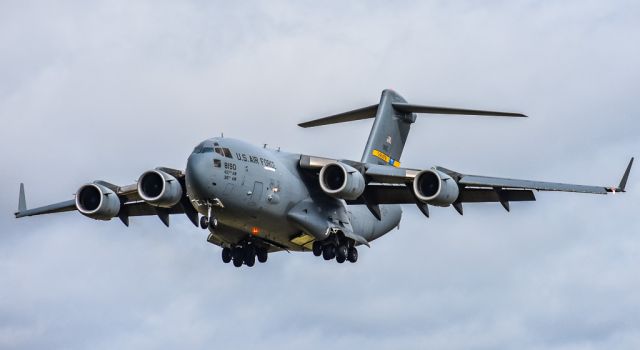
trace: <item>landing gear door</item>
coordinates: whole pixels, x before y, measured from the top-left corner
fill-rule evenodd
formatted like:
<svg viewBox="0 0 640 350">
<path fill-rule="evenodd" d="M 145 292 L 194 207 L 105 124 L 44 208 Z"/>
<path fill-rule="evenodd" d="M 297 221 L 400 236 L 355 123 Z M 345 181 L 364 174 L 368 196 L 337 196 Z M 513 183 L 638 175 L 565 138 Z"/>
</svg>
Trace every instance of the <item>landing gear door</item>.
<svg viewBox="0 0 640 350">
<path fill-rule="evenodd" d="M 259 207 L 261 203 L 262 194 L 263 190 L 263 183 L 258 181 L 257 180 L 254 184 L 251 195 L 249 201 L 249 205 L 252 206 Z"/>
</svg>

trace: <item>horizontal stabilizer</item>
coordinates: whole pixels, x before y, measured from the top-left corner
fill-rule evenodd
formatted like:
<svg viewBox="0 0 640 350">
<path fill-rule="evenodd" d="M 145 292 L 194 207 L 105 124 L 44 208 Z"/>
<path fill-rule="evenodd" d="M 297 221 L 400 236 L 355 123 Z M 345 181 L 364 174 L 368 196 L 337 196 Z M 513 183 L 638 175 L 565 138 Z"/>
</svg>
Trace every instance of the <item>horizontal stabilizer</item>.
<svg viewBox="0 0 640 350">
<path fill-rule="evenodd" d="M 519 113 L 479 110 L 455 108 L 419 105 L 397 102 L 392 102 L 393 109 L 402 113 L 442 114 L 457 115 L 495 116 L 510 117 L 527 117 L 526 115 Z M 298 126 L 305 128 L 327 125 L 365 119 L 374 118 L 378 109 L 379 104 L 369 106 L 346 112 L 325 117 L 298 124 Z"/>
<path fill-rule="evenodd" d="M 298 124 L 298 126 L 305 128 L 313 127 L 331 124 L 340 123 L 371 118 L 375 117 L 376 112 L 379 104 L 375 104 L 370 106 L 334 115 Z"/>
<path fill-rule="evenodd" d="M 392 103 L 395 110 L 406 113 L 414 113 L 437 114 L 467 115 L 486 116 L 520 117 L 528 117 L 525 115 L 520 113 L 504 112 L 494 111 L 478 110 L 454 108 L 431 106 L 427 106 L 403 103 Z"/>
</svg>

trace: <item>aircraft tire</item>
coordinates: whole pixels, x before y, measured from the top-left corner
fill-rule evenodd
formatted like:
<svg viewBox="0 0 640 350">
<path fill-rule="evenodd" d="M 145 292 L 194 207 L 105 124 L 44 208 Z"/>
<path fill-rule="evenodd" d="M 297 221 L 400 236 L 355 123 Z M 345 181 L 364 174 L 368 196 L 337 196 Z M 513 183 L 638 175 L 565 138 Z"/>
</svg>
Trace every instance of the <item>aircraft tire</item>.
<svg viewBox="0 0 640 350">
<path fill-rule="evenodd" d="M 334 258 L 336 254 L 335 255 L 335 250 L 336 250 L 335 246 L 331 244 L 330 244 L 323 246 L 323 256 L 324 260 L 330 260 Z"/>
<path fill-rule="evenodd" d="M 320 242 L 315 241 L 314 243 L 313 241 L 312 249 L 314 256 L 318 257 L 322 255 L 323 253 L 323 248 Z"/>
<path fill-rule="evenodd" d="M 250 255 L 245 257 L 244 262 L 244 264 L 248 266 L 249 267 L 253 267 L 255 264 L 256 257 L 255 254 L 254 255 Z"/>
<path fill-rule="evenodd" d="M 267 249 L 260 249 L 258 250 L 257 251 L 257 256 L 258 262 L 262 263 L 266 263 L 268 259 L 268 253 Z"/>
<path fill-rule="evenodd" d="M 209 225 L 209 221 L 207 217 L 206 216 L 202 216 L 200 219 L 200 227 L 203 229 L 207 229 Z"/>
<path fill-rule="evenodd" d="M 347 246 L 343 245 L 339 245 L 336 250 L 336 259 L 339 263 L 343 263 L 347 259 L 348 251 Z"/>
<path fill-rule="evenodd" d="M 347 258 L 349 262 L 354 263 L 358 260 L 358 252 L 356 248 L 354 247 L 350 247 L 348 250 Z"/>
<path fill-rule="evenodd" d="M 222 260 L 224 263 L 228 263 L 232 260 L 232 256 L 231 249 L 226 247 L 222 249 Z"/>
<path fill-rule="evenodd" d="M 242 266 L 243 262 L 243 260 L 241 258 L 235 257 L 233 259 L 233 265 L 238 268 Z"/>
<path fill-rule="evenodd" d="M 213 217 L 209 218 L 207 227 L 212 230 L 216 229 L 218 225 L 218 220 L 215 216 L 211 216 Z"/>
</svg>

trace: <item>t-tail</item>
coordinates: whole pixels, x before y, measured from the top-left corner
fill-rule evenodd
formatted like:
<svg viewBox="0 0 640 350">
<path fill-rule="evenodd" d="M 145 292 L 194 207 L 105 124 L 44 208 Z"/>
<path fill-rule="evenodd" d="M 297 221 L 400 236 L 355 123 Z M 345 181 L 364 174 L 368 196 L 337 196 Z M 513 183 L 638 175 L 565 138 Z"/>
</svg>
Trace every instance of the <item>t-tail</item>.
<svg viewBox="0 0 640 350">
<path fill-rule="evenodd" d="M 382 93 L 380 101 L 378 104 L 298 124 L 305 128 L 371 118 L 375 118 L 362 158 L 362 162 L 399 167 L 401 157 L 411 126 L 416 120 L 416 113 L 491 116 L 518 117 L 527 117 L 523 114 L 515 113 L 430 106 L 409 104 L 404 98 L 394 91 L 386 89 Z"/>
</svg>

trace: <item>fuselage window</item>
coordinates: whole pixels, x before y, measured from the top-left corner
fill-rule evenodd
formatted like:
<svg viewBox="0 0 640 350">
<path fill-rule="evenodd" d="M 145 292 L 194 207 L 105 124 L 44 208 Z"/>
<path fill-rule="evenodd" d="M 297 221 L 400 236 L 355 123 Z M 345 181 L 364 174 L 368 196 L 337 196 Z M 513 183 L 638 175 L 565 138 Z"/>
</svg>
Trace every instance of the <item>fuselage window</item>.
<svg viewBox="0 0 640 350">
<path fill-rule="evenodd" d="M 214 159 L 213 162 L 214 167 L 220 168 L 221 166 L 221 160 L 219 159 Z"/>
</svg>

